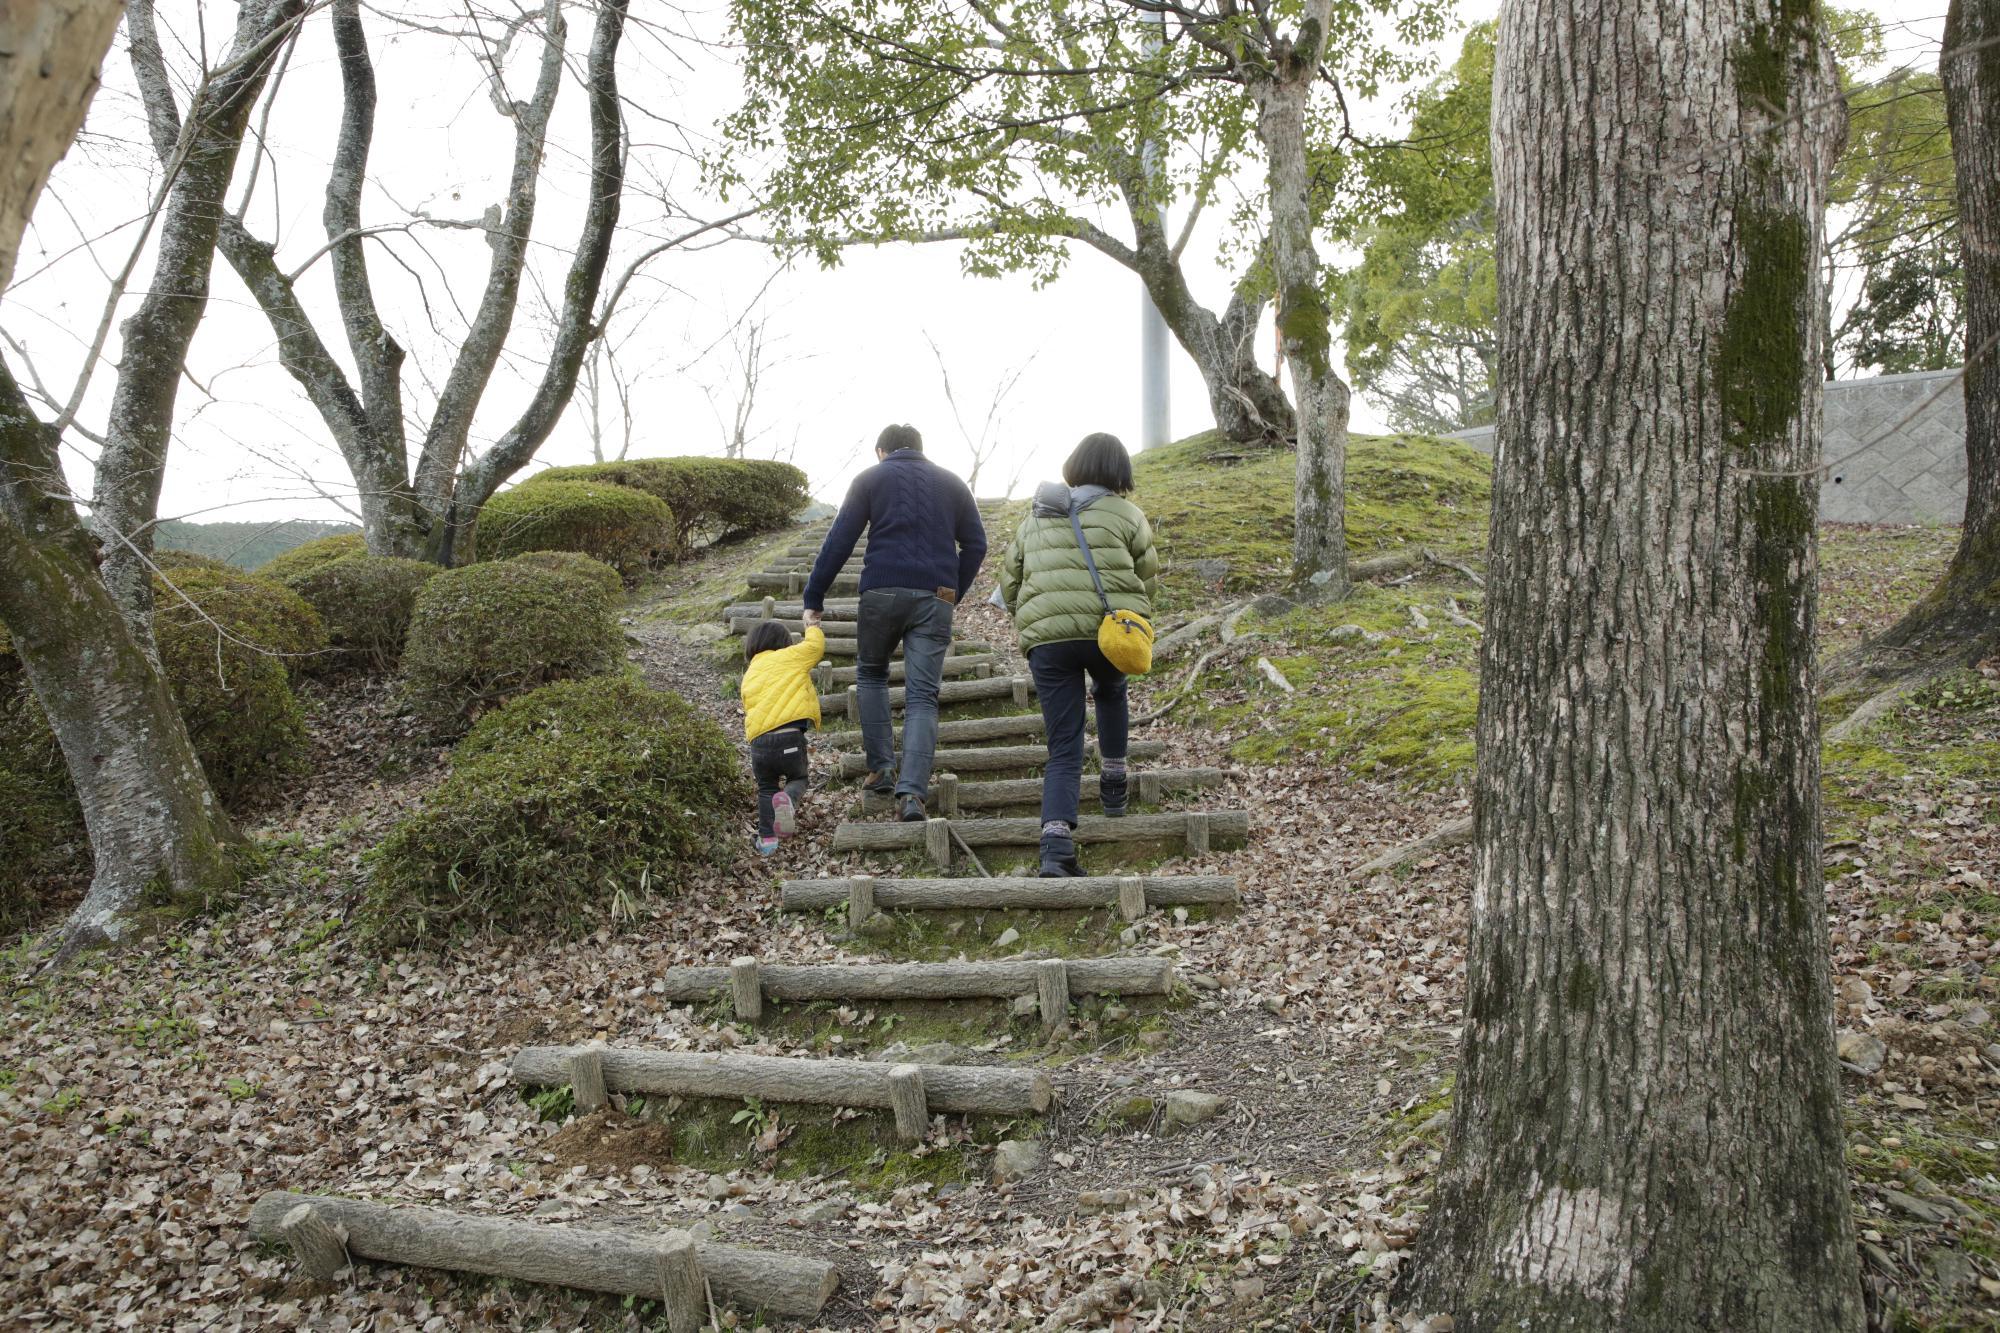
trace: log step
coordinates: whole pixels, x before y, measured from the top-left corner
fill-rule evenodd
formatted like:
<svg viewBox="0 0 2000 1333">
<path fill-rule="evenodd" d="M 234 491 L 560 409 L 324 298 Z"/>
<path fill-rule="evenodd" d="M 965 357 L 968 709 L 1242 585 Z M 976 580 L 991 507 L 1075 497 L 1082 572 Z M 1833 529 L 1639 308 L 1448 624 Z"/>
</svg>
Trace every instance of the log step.
<svg viewBox="0 0 2000 1333">
<path fill-rule="evenodd" d="M 777 964 L 746 958 L 724 966 L 667 968 L 656 979 L 654 992 L 673 1003 L 702 1003 L 728 993 L 738 1017 L 757 1018 L 763 1001 L 847 1001 L 936 1000 L 1009 998 L 1033 992 L 1036 983 L 1033 960 L 879 964 Z M 1172 967 L 1166 959 L 1153 957 L 1114 957 L 1070 961 L 1068 977 L 1073 994 L 1165 994 L 1172 988 Z M 907 825 L 920 833 L 922 825 Z"/>
<path fill-rule="evenodd" d="M 851 926 L 880 910 L 1058 910 L 1120 908 L 1133 920 L 1147 908 L 1239 903 L 1238 882 L 1235 876 L 1091 876 L 1061 879 L 1027 877 L 914 879 L 859 877 L 785 881 L 781 887 L 781 908 L 787 911 L 820 911 L 844 904 L 849 905 Z"/>
<path fill-rule="evenodd" d="M 949 820 L 935 817 L 924 822 L 843 822 L 837 829 L 833 845 L 835 852 L 882 852 L 924 848 L 941 867 L 949 864 L 954 834 L 968 846 L 1035 846 L 1040 842 L 1041 820 L 1030 817 Z M 1206 852 L 1214 841 L 1240 843 L 1248 838 L 1248 812 L 1238 810 L 1128 815 L 1119 819 L 1085 816 L 1073 836 L 1080 845 L 1184 838 L 1191 852 Z"/>
<path fill-rule="evenodd" d="M 1040 801 L 1044 783 L 1039 777 L 972 783 L 956 782 L 955 776 L 941 771 L 925 798 L 927 807 L 939 815 L 954 817 L 962 810 L 997 809 Z M 1159 769 L 1131 773 L 1130 799 L 1143 806 L 1157 806 L 1167 791 L 1219 787 L 1224 776 L 1219 768 L 1191 768 L 1187 769 Z M 1084 802 L 1100 801 L 1100 774 L 1083 774 L 1079 795 Z M 886 813 L 893 805 L 893 799 L 863 792 L 862 814 Z M 1046 751 L 1034 751 L 1045 758 Z"/>
<path fill-rule="evenodd" d="M 948 655 L 943 661 L 942 674 L 945 678 L 967 677 L 990 678 L 1000 659 L 990 653 Z M 823 664 L 814 678 L 821 688 L 829 690 L 836 686 L 844 686 L 856 683 L 857 667 L 832 667 Z M 896 660 L 889 663 L 889 681 L 900 682 L 905 679 L 906 667 L 904 661 Z"/>
<path fill-rule="evenodd" d="M 777 591 L 796 596 L 801 592 L 810 569 L 780 573 L 754 572 L 748 576 L 748 587 L 754 591 Z M 833 595 L 858 595 L 859 573 L 843 573 L 835 577 L 827 591 Z"/>
<path fill-rule="evenodd" d="M 989 740 L 1028 735 L 1042 735 L 1044 730 L 1043 720 L 1039 712 L 984 718 L 948 720 L 939 721 L 938 740 L 940 744 Z M 823 743 L 830 748 L 858 751 L 862 750 L 862 737 L 858 730 L 828 733 L 823 736 Z M 844 714 L 844 704 L 839 711 Z"/>
<path fill-rule="evenodd" d="M 1047 762 L 1047 749 L 1041 745 L 938 749 L 934 756 L 934 771 L 959 773 L 1006 771 L 1039 768 Z M 859 752 L 861 740 L 858 732 L 828 733 L 824 739 L 829 748 L 841 748 L 840 772 L 842 777 L 863 777 L 867 771 L 866 756 Z M 1163 741 L 1135 740 L 1128 743 L 1128 760 L 1156 759 L 1166 751 Z M 1097 742 L 1091 741 L 1086 747 L 1086 760 L 1098 757 Z M 941 723 L 941 729 L 955 724 Z"/>
<path fill-rule="evenodd" d="M 826 656 L 832 657 L 858 658 L 858 640 L 852 637 L 837 637 L 829 636 L 826 641 Z M 990 653 L 994 650 L 990 644 L 974 640 L 954 640 L 951 647 L 954 652 L 963 655 L 969 655 Z M 898 644 L 892 650 L 891 659 L 900 659 L 904 655 L 902 645 Z"/>
<path fill-rule="evenodd" d="M 721 609 L 722 618 L 752 617 L 763 618 L 767 616 L 797 620 L 803 613 L 803 604 L 798 600 L 780 601 L 772 597 L 764 602 L 751 601 L 731 603 Z M 859 605 L 858 598 L 828 598 L 823 602 L 822 612 L 829 622 L 838 621 L 853 622 L 858 616 Z"/>
<path fill-rule="evenodd" d="M 259 1241 L 293 1243 L 305 1257 L 308 1248 L 297 1243 L 299 1232 L 335 1238 L 334 1272 L 341 1254 L 373 1261 L 481 1274 L 666 1301 L 670 1328 L 691 1332 L 706 1325 L 705 1283 L 719 1299 L 744 1308 L 814 1321 L 839 1284 L 839 1269 L 825 1261 L 694 1239 L 686 1232 L 587 1228 L 465 1213 L 415 1205 L 389 1205 L 348 1198 L 270 1191 L 259 1198 L 249 1217 L 249 1233 Z M 332 1271 L 314 1271 L 311 1275 L 324 1281 Z"/>
<path fill-rule="evenodd" d="M 938 703 L 945 706 L 953 703 L 1010 698 L 1024 707 L 1035 692 L 1032 679 L 1025 676 L 1005 678 L 946 681 L 938 686 Z M 858 687 L 850 685 L 845 691 L 821 694 L 819 701 L 823 714 L 829 712 L 840 713 L 857 722 L 860 716 Z M 892 688 L 887 691 L 891 709 L 901 708 L 905 705 L 906 688 Z"/>
<path fill-rule="evenodd" d="M 734 1100 L 751 1096 L 763 1101 L 892 1110 L 891 1064 L 863 1060 L 801 1058 L 623 1048 L 547 1046 L 524 1048 L 509 1063 L 512 1080 L 522 1086 L 559 1086 L 569 1081 L 569 1065 L 578 1054 L 591 1053 L 600 1057 L 607 1091 Z M 961 1065 L 918 1065 L 929 1111 L 1002 1116 L 1041 1114 L 1053 1103 L 1053 1087 L 1045 1070 L 1026 1068 Z M 1035 993 L 1032 975 L 1018 991 Z"/>
</svg>

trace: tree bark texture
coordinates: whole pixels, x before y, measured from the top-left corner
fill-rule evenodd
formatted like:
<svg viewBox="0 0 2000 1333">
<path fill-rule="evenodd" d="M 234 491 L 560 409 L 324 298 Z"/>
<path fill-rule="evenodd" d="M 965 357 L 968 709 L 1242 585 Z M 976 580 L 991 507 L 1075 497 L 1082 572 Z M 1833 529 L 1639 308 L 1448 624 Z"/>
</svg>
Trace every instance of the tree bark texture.
<svg viewBox="0 0 2000 1333">
<path fill-rule="evenodd" d="M 1499 412 L 1475 795 L 1475 862 L 1463 1047 L 1449 1148 L 1406 1297 L 1466 1329 L 1857 1330 L 1862 1319 L 1834 1046 L 1820 837 L 1814 641 L 1822 215 L 1838 125 L 1816 7 L 1785 0 L 1513 1 L 1501 17 L 1493 118 L 1500 296 Z"/>
<path fill-rule="evenodd" d="M 0 615 L 57 738 L 81 805 L 94 857 L 93 883 L 65 926 L 65 950 L 120 939 L 134 910 L 148 890 L 177 898 L 202 896 L 233 887 L 232 828 L 213 795 L 166 685 L 97 573 L 94 543 L 72 503 L 66 498 L 54 431 L 35 417 L 4 363 L 0 363 L 0 600 Z"/>
<path fill-rule="evenodd" d="M 1939 584 L 1889 631 L 1835 669 L 1838 676 L 1859 674 L 1886 679 L 1932 668 L 1977 662 L 2000 648 L 2000 63 L 1992 55 L 2000 40 L 2000 4 L 1990 0 L 1951 0 L 1940 63 L 1957 184 L 1960 252 L 1965 277 L 1966 359 L 1963 383 L 1966 410 L 1967 500 L 1960 542 Z"/>
<path fill-rule="evenodd" d="M 1297 400 L 1298 420 L 1295 490 L 1294 581 L 1330 599 L 1344 598 L 1349 590 L 1345 536 L 1344 475 L 1350 392 L 1332 366 L 1331 317 L 1323 292 L 1312 228 L 1311 173 L 1306 150 L 1306 113 L 1309 96 L 1319 73 L 1332 7 L 1331 0 L 1309 0 L 1294 36 L 1271 41 L 1271 66 L 1250 65 L 1243 79 L 1258 107 L 1258 133 L 1266 152 L 1273 258 L 1278 290 L 1278 325 Z"/>
<path fill-rule="evenodd" d="M 0 140 L 9 150 L 0 174 L 0 292 L 12 282 L 21 239 L 48 175 L 73 142 L 99 84 L 99 67 L 115 33 L 122 9 L 118 0 L 46 0 L 42 3 L 0 5 Z"/>
<path fill-rule="evenodd" d="M 117 379 L 96 472 L 91 521 L 102 542 L 102 578 L 139 643 L 152 652 L 152 589 L 150 559 L 159 498 L 174 422 L 174 411 L 187 353 L 205 310 L 224 201 L 253 106 L 303 6 L 302 0 L 253 0 L 240 6 L 232 45 L 221 66 L 197 88 L 166 169 L 175 174 L 159 224 L 158 254 L 148 292 L 122 326 Z M 135 0 L 135 23 L 150 23 L 151 0 Z"/>
</svg>

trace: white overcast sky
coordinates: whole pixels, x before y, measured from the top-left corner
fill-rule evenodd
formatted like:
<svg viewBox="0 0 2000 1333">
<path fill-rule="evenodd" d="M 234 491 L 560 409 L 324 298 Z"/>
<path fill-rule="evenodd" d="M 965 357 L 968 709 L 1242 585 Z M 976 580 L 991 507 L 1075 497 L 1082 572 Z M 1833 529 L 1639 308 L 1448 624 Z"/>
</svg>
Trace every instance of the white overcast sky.
<svg viewBox="0 0 2000 1333">
<path fill-rule="evenodd" d="M 970 464 L 927 337 L 942 350 L 967 426 L 977 435 L 997 384 L 1025 365 L 997 423 L 998 454 L 979 481 L 982 495 L 1047 476 L 1082 434 L 1108 429 L 1136 445 L 1139 433 L 1138 280 L 1096 253 L 1080 249 L 1054 284 L 961 277 L 955 245 L 909 246 L 849 253 L 841 268 L 776 270 L 768 250 L 739 242 L 653 261 L 614 328 L 636 403 L 633 456 L 720 452 L 737 388 L 732 332 L 752 303 L 766 320 L 767 346 L 752 455 L 788 455 L 808 472 L 820 497 L 837 499 L 882 424 L 908 420 L 923 430 L 932 456 L 963 471 Z M 202 519 L 343 518 L 352 482 L 318 418 L 277 362 L 269 327 L 220 257 L 208 314 L 191 353 L 161 514 Z M 31 369 L 58 400 L 69 397 L 159 172 L 144 137 L 122 34 L 110 54 L 83 141 L 55 171 L 0 309 L 0 327 L 29 354 L 6 353 L 23 381 Z M 491 104 L 471 49 L 447 36 L 393 23 L 366 7 L 380 95 L 365 222 L 476 217 L 504 191 L 512 133 Z M 627 113 L 635 160 L 614 270 L 643 248 L 723 209 L 698 193 L 695 168 L 668 146 L 704 149 L 740 91 L 727 53 L 687 39 L 724 32 L 722 0 L 685 12 L 635 0 L 620 67 L 624 94 L 651 114 Z M 325 240 L 318 214 L 341 100 L 327 20 L 313 18 L 283 78 L 248 220 L 289 269 L 305 263 Z M 406 400 L 424 415 L 485 275 L 485 246 L 474 232 L 432 229 L 423 238 L 388 236 L 369 255 L 386 321 L 407 349 Z M 590 8 L 570 10 L 571 79 L 561 93 L 535 230 L 535 278 L 557 292 L 580 217 L 587 134 L 575 72 L 590 41 Z M 482 446 L 504 430 L 538 376 L 549 321 L 531 286 L 473 435 Z M 235 6 L 160 0 L 160 18 L 180 74 L 226 48 Z M 1874 9 L 1895 24 L 1890 58 L 1933 65 L 1944 0 L 1878 0 Z M 1230 277 L 1215 261 L 1222 208 L 1189 247 L 1196 295 L 1219 308 Z M 1174 348 L 1173 434 L 1211 424 L 1198 375 Z M 589 461 L 581 395 L 535 466 Z M 324 260 L 301 283 L 326 339 L 345 357 Z M 395 13 L 444 27 L 463 20 L 445 0 L 422 0 Z M 112 380 L 99 368 L 78 419 L 101 424 Z M 88 491 L 90 445 L 73 434 L 67 462 L 78 491 Z M 517 91 L 532 81 L 533 42 L 508 67 Z M 1369 127 L 1392 129 L 1395 109 L 1386 103 L 1364 112 Z M 1492 16 L 1498 0 L 1465 0 L 1465 23 Z M 1355 428 L 1380 428 L 1382 413 L 1357 399 Z M 152 271 L 148 252 L 133 271 L 135 294 Z M 655 182 L 675 196 L 675 209 L 644 193 Z"/>
</svg>

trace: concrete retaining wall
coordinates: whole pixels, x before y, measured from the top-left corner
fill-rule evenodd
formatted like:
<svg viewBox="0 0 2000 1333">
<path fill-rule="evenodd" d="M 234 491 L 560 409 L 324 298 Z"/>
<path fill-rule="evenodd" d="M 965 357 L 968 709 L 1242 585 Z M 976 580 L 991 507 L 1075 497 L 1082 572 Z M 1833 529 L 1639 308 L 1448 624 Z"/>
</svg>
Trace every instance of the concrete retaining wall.
<svg viewBox="0 0 2000 1333">
<path fill-rule="evenodd" d="M 1865 524 L 1955 524 L 1962 519 L 1965 501 L 1964 400 L 1955 369 L 1833 382 L 1826 387 L 1824 413 L 1825 459 L 1835 465 L 1821 486 L 1821 516 L 1824 521 Z M 1457 433 L 1452 437 L 1491 453 L 1493 428 L 1483 427 Z"/>
</svg>

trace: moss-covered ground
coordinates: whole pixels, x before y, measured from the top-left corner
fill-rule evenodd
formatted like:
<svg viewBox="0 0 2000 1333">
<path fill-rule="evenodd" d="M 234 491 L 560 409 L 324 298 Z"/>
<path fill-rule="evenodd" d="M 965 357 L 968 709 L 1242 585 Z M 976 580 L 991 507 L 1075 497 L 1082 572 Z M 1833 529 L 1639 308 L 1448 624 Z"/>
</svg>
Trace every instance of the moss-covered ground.
<svg viewBox="0 0 2000 1333">
<path fill-rule="evenodd" d="M 1183 612 L 1220 593 L 1234 596 L 1283 588 L 1292 559 L 1295 454 L 1289 450 L 1236 445 L 1213 431 L 1145 452 L 1135 460 L 1135 500 L 1150 518 L 1163 561 L 1161 611 Z M 1420 435 L 1354 436 L 1350 438 L 1347 460 L 1347 522 L 1351 557 L 1360 560 L 1419 544 L 1456 557 L 1477 556 L 1484 549 L 1490 491 L 1490 462 L 1467 445 Z"/>
</svg>

